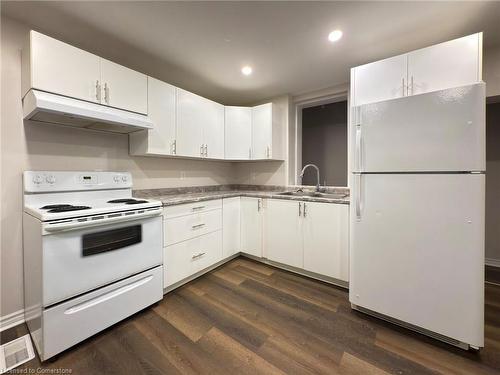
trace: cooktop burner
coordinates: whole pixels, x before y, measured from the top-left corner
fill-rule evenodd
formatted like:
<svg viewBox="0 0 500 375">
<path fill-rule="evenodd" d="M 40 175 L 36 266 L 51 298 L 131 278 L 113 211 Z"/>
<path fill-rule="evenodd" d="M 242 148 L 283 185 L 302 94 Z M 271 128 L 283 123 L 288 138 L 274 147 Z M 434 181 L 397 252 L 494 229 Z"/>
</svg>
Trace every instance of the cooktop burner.
<svg viewBox="0 0 500 375">
<path fill-rule="evenodd" d="M 67 205 L 63 205 L 63 207 L 58 207 L 50 209 L 48 212 L 53 213 L 57 213 L 64 212 L 82 210 L 89 209 L 92 207 L 88 206 L 77 206 Z"/>
<path fill-rule="evenodd" d="M 124 203 L 136 201 L 136 199 L 130 198 L 126 198 L 122 199 L 116 199 L 108 201 L 107 203 Z"/>
<path fill-rule="evenodd" d="M 129 201 L 124 204 L 126 204 L 130 205 L 131 204 L 135 204 L 148 203 L 148 201 L 146 200 L 132 200 L 134 201 Z"/>
<path fill-rule="evenodd" d="M 68 204 L 54 204 L 52 205 L 47 205 L 40 208 L 41 209 L 55 209 L 67 207 L 72 207 L 72 205 Z"/>
</svg>

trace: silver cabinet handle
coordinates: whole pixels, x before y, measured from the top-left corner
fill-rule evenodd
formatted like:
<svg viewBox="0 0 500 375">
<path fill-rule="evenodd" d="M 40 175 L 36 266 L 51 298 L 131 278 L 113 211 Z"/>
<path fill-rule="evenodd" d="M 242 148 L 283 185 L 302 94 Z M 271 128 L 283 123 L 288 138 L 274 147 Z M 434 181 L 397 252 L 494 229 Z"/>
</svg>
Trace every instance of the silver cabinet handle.
<svg viewBox="0 0 500 375">
<path fill-rule="evenodd" d="M 306 207 L 307 207 L 306 203 L 304 203 L 303 214 L 304 219 L 305 218 L 307 214 Z"/>
<path fill-rule="evenodd" d="M 96 87 L 95 85 L 96 91 L 96 99 L 100 104 L 101 100 L 101 86 L 99 82 L 99 80 L 96 81 Z"/>
<path fill-rule="evenodd" d="M 266 151 L 267 158 L 270 158 L 270 148 L 271 147 L 267 146 Z"/>
<path fill-rule="evenodd" d="M 176 140 L 173 140 L 172 144 L 171 145 L 171 151 L 172 155 L 176 155 Z"/>
<path fill-rule="evenodd" d="M 201 257 L 206 254 L 205 252 L 201 252 L 201 253 L 196 254 L 192 256 L 192 259 L 197 259 Z"/>
<path fill-rule="evenodd" d="M 106 82 L 104 85 L 104 90 L 105 100 L 106 104 L 109 104 L 110 102 L 109 87 Z"/>
<path fill-rule="evenodd" d="M 204 225 L 205 227 L 205 223 L 199 223 L 201 224 L 193 225 L 192 224 L 192 229 L 198 229 L 203 227 Z"/>
<path fill-rule="evenodd" d="M 260 212 L 261 208 L 261 199 L 258 199 L 258 212 Z"/>
<path fill-rule="evenodd" d="M 414 78 L 415 77 L 411 76 L 411 81 L 410 85 L 411 89 L 411 95 L 415 94 L 414 93 Z"/>
<path fill-rule="evenodd" d="M 402 87 L 403 95 L 401 96 L 406 96 L 408 95 L 408 91 L 406 86 L 405 85 L 405 79 L 403 76 L 402 81 Z"/>
<path fill-rule="evenodd" d="M 298 211 L 299 218 L 302 214 L 302 204 L 303 203 L 299 202 L 299 213 Z"/>
<path fill-rule="evenodd" d="M 203 158 L 204 154 L 204 144 L 201 144 L 200 149 L 200 154 Z"/>
<path fill-rule="evenodd" d="M 197 207 L 192 207 L 192 209 L 193 211 L 203 209 L 206 207 L 204 206 L 195 206 Z"/>
<path fill-rule="evenodd" d="M 205 144 L 205 148 L 204 155 L 206 157 L 208 157 L 208 144 Z"/>
</svg>

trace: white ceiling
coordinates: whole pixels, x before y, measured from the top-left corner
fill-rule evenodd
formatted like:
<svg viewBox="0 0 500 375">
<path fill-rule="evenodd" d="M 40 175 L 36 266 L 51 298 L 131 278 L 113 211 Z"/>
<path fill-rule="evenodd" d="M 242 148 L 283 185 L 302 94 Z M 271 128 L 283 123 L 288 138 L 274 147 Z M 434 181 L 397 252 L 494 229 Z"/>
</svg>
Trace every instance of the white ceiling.
<svg viewBox="0 0 500 375">
<path fill-rule="evenodd" d="M 294 95 L 344 83 L 349 80 L 349 68 L 361 64 L 479 31 L 484 31 L 485 48 L 500 43 L 500 2 L 285 2 L 87 2 L 11 2 L 1 1 L 2 14 L 21 21 L 38 30 L 118 62 L 226 104 L 249 104 L 287 93 Z M 333 45 L 326 39 L 330 30 L 341 28 L 345 36 Z M 239 71 L 244 64 L 252 65 L 254 74 L 245 78 Z"/>
</svg>

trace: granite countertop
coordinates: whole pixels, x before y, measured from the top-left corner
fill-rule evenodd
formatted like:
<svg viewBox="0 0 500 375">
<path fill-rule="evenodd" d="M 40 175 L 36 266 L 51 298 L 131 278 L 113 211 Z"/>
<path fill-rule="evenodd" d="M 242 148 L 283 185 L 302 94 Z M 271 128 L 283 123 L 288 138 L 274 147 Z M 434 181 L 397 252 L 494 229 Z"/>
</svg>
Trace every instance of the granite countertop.
<svg viewBox="0 0 500 375">
<path fill-rule="evenodd" d="M 154 189 L 134 190 L 133 195 L 138 198 L 159 200 L 166 206 L 203 201 L 241 196 L 245 197 L 266 198 L 300 201 L 319 202 L 341 204 L 349 204 L 349 188 L 341 188 L 329 187 L 320 189 L 323 192 L 348 194 L 343 198 L 339 198 L 306 196 L 294 196 L 280 195 L 280 193 L 291 191 L 296 191 L 300 188 L 307 192 L 314 191 L 314 187 L 286 186 L 251 185 L 217 185 L 213 186 L 192 187 L 178 188 Z"/>
</svg>

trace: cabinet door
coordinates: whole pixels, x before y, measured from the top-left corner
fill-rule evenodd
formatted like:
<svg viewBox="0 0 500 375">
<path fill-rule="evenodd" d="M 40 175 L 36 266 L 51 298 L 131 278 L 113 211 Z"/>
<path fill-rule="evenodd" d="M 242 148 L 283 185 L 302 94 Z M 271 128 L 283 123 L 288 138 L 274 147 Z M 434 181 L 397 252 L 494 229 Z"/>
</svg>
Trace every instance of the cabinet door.
<svg viewBox="0 0 500 375">
<path fill-rule="evenodd" d="M 267 159 L 272 158 L 272 103 L 269 103 L 258 106 L 252 108 L 252 159 Z"/>
<path fill-rule="evenodd" d="M 240 197 L 236 197 L 232 198 L 227 198 L 223 199 L 223 210 L 222 214 L 223 220 L 223 257 L 226 258 L 236 253 L 240 252 L 240 236 Z"/>
<path fill-rule="evenodd" d="M 83 100 L 94 102 L 99 102 L 97 86 L 100 79 L 100 58 L 97 56 L 37 32 L 31 31 L 30 36 L 30 58 L 27 53 L 23 55 L 27 61 L 22 61 L 25 68 L 26 75 L 29 76 L 28 72 L 31 70 L 31 83 L 26 85 L 25 89 L 33 88 Z"/>
<path fill-rule="evenodd" d="M 219 230 L 203 236 L 198 237 L 199 241 L 197 245 L 198 247 L 194 249 L 194 252 L 191 258 L 193 261 L 196 273 L 209 267 L 222 260 L 223 256 L 222 231 Z"/>
<path fill-rule="evenodd" d="M 148 96 L 147 81 L 147 76 L 143 74 L 110 61 L 101 58 L 101 77 L 103 93 L 103 99 L 102 103 L 114 107 L 130 111 L 144 114 L 148 114 L 148 107 L 147 100 Z"/>
<path fill-rule="evenodd" d="M 176 133 L 176 90 L 174 86 L 150 77 L 148 77 L 148 114 L 154 125 L 153 129 L 148 131 L 148 142 L 149 152 L 156 154 L 160 154 L 173 155 L 175 150 L 174 145 Z"/>
<path fill-rule="evenodd" d="M 303 248 L 302 219 L 301 215 L 303 208 L 303 202 L 283 200 L 271 199 L 267 201 L 266 214 L 265 234 L 267 259 L 298 268 L 303 268 Z"/>
<path fill-rule="evenodd" d="M 204 120 L 201 124 L 203 127 L 203 136 L 205 147 L 205 157 L 216 159 L 224 159 L 224 106 L 218 103 L 205 99 L 204 98 L 201 109 Z"/>
<path fill-rule="evenodd" d="M 351 106 L 357 106 L 369 103 L 383 101 L 401 97 L 407 95 L 407 56 L 406 54 L 359 66 L 351 70 Z"/>
<path fill-rule="evenodd" d="M 225 106 L 225 159 L 240 160 L 244 160 L 251 159 L 252 135 L 252 108 L 246 107 L 237 107 Z"/>
<path fill-rule="evenodd" d="M 202 128 L 205 121 L 203 107 L 204 98 L 191 93 L 182 89 L 177 88 L 177 117 L 176 121 L 177 143 L 177 155 L 195 157 L 202 157 L 203 132 Z"/>
<path fill-rule="evenodd" d="M 482 34 L 478 33 L 415 51 L 408 54 L 408 62 L 409 94 L 417 94 L 450 88 L 467 85 L 481 81 L 481 72 Z"/>
<path fill-rule="evenodd" d="M 305 202 L 303 211 L 304 219 L 303 223 L 304 245 L 304 269 L 313 272 L 348 282 L 348 243 L 349 205 L 323 203 Z"/>
<path fill-rule="evenodd" d="M 262 199 L 258 198 L 245 197 L 241 197 L 241 221 L 240 225 L 241 229 L 241 252 L 260 257 L 262 257 L 263 224 L 262 209 L 263 211 Z"/>
</svg>

